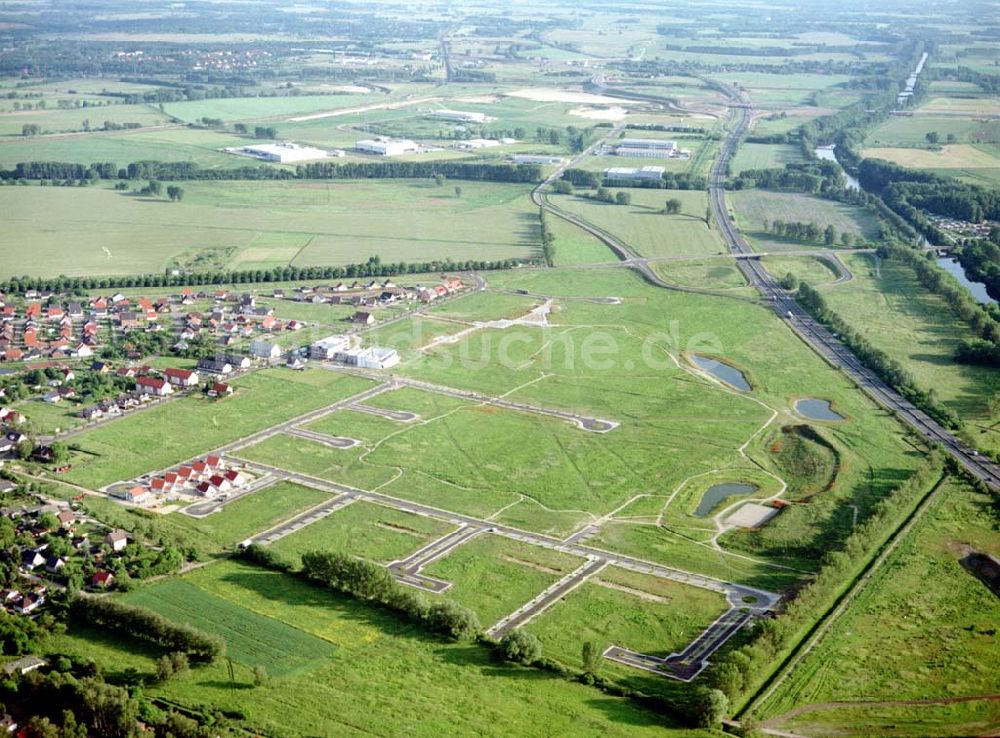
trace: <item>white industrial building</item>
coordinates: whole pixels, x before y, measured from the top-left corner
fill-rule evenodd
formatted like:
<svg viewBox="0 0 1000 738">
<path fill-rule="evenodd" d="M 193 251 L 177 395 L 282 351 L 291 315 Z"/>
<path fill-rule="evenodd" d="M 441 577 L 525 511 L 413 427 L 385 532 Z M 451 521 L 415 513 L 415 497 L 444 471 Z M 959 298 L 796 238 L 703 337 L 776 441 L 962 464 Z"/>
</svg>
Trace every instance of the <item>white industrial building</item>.
<svg viewBox="0 0 1000 738">
<path fill-rule="evenodd" d="M 309 355 L 310 359 L 327 360 L 332 360 L 340 352 L 346 351 L 350 345 L 350 340 L 348 336 L 342 335 L 332 335 L 310 344 Z"/>
<path fill-rule="evenodd" d="M 226 148 L 228 152 L 252 157 L 264 161 L 283 163 L 290 163 L 315 160 L 327 158 L 328 152 L 321 149 L 300 145 L 289 142 L 278 142 L 266 144 L 257 144 L 238 147 Z"/>
<path fill-rule="evenodd" d="M 488 116 L 482 113 L 461 111 L 443 109 L 429 112 L 426 117 L 441 120 L 445 120 L 466 123 L 485 123 L 496 119 Z"/>
<path fill-rule="evenodd" d="M 400 360 L 399 354 L 395 349 L 383 347 L 372 346 L 367 348 L 361 348 L 345 349 L 337 352 L 332 359 L 336 361 L 351 366 L 368 369 L 385 369 L 397 365 Z"/>
<path fill-rule="evenodd" d="M 614 150 L 615 155 L 639 158 L 671 158 L 679 154 L 675 140 L 623 138 L 617 145 Z"/>
<path fill-rule="evenodd" d="M 496 147 L 501 145 L 502 141 L 494 139 L 488 139 L 477 138 L 459 141 L 453 144 L 453 148 L 461 150 L 479 150 L 479 149 Z"/>
<path fill-rule="evenodd" d="M 404 139 L 391 139 L 384 137 L 379 137 L 374 139 L 362 140 L 356 141 L 355 148 L 357 152 L 386 156 L 392 156 L 410 153 L 418 153 L 421 147 L 413 141 Z"/>
<path fill-rule="evenodd" d="M 616 167 L 605 169 L 603 173 L 605 180 L 614 181 L 657 181 L 661 180 L 666 168 L 659 166 L 645 166 L 640 168 L 620 167 Z"/>
<path fill-rule="evenodd" d="M 564 159 L 561 157 L 548 155 L 514 154 L 511 160 L 516 164 L 532 164 L 551 165 L 563 163 Z"/>
</svg>

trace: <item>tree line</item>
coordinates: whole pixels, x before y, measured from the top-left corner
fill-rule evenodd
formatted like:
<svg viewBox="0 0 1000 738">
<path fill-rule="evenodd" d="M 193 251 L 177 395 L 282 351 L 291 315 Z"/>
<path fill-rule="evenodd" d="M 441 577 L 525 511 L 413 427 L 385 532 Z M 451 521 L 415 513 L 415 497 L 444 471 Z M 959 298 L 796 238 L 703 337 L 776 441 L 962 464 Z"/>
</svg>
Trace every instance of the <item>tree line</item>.
<svg viewBox="0 0 1000 738">
<path fill-rule="evenodd" d="M 555 266 L 555 236 L 550 229 L 548 223 L 545 208 L 539 208 L 539 214 L 541 234 L 542 252 L 543 258 L 547 266 L 551 267 Z"/>
<path fill-rule="evenodd" d="M 88 290 L 103 289 L 148 288 L 245 284 L 384 277 L 401 275 L 461 271 L 486 271 L 511 269 L 524 262 L 514 259 L 492 261 L 472 260 L 454 262 L 449 259 L 418 262 L 400 262 L 384 263 L 377 257 L 371 257 L 367 262 L 342 266 L 312 266 L 308 267 L 286 266 L 267 269 L 174 273 L 93 277 L 73 277 L 61 276 L 53 278 L 28 276 L 14 277 L 0 284 L 0 293 L 21 294 L 29 290 L 45 290 L 83 294 Z"/>
<path fill-rule="evenodd" d="M 662 189 L 695 190 L 707 189 L 708 181 L 706 177 L 697 174 L 665 172 L 660 179 L 654 180 L 628 181 L 628 186 L 643 188 Z M 561 181 L 567 182 L 573 186 L 587 188 L 597 188 L 607 183 L 602 172 L 586 170 L 577 168 L 570 168 L 563 173 Z M 623 186 L 620 182 L 616 181 L 616 186 Z"/>
<path fill-rule="evenodd" d="M 121 168 L 110 162 L 99 162 L 88 164 L 42 161 L 17 163 L 13 169 L 0 170 L 0 180 L 96 180 L 100 179 L 185 181 L 190 180 L 228 180 L 354 179 L 433 178 L 437 173 L 453 179 L 515 183 L 534 183 L 541 180 L 542 167 L 535 165 L 493 164 L 450 161 L 383 161 L 343 163 L 317 162 L 298 166 L 295 170 L 264 165 L 255 165 L 218 169 L 206 169 L 193 162 L 138 161 Z"/>
<path fill-rule="evenodd" d="M 184 653 L 197 661 L 211 663 L 225 655 L 225 644 L 219 637 L 205 633 L 185 624 L 177 624 L 150 610 L 125 604 L 119 601 L 91 596 L 77 596 L 70 602 L 70 612 L 77 622 L 83 622 L 102 630 L 113 631 L 138 640 L 142 640 L 167 649 Z"/>
</svg>

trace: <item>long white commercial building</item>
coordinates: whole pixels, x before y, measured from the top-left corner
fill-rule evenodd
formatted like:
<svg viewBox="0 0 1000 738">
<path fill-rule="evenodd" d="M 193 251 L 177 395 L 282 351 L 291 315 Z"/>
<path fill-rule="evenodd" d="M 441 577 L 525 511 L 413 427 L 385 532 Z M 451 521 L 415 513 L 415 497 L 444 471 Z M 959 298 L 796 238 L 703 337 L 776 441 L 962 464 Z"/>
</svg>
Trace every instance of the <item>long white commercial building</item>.
<svg viewBox="0 0 1000 738">
<path fill-rule="evenodd" d="M 640 168 L 620 167 L 616 167 L 605 169 L 603 173 L 606 180 L 613 181 L 656 181 L 661 180 L 666 168 L 659 166 L 646 166 Z"/>
<path fill-rule="evenodd" d="M 381 137 L 374 139 L 360 140 L 356 142 L 355 148 L 358 152 L 386 156 L 392 156 L 410 153 L 418 153 L 420 150 L 420 146 L 412 140 L 402 139 L 391 139 Z"/>
<path fill-rule="evenodd" d="M 614 150 L 615 155 L 637 158 L 671 158 L 678 155 L 677 143 L 673 140 L 651 139 L 623 138 L 616 146 Z"/>
<path fill-rule="evenodd" d="M 495 119 L 490 117 L 483 113 L 443 109 L 429 112 L 426 117 L 435 119 L 452 121 L 464 123 L 484 123 Z"/>
<path fill-rule="evenodd" d="M 257 144 L 228 148 L 227 152 L 253 157 L 263 161 L 286 163 L 315 160 L 327 158 L 328 152 L 324 150 L 288 142 L 276 142 L 278 143 Z"/>
<path fill-rule="evenodd" d="M 561 164 L 565 160 L 561 157 L 548 155 L 518 154 L 513 154 L 512 159 L 513 163 L 518 164 L 539 164 L 544 165 Z"/>
</svg>

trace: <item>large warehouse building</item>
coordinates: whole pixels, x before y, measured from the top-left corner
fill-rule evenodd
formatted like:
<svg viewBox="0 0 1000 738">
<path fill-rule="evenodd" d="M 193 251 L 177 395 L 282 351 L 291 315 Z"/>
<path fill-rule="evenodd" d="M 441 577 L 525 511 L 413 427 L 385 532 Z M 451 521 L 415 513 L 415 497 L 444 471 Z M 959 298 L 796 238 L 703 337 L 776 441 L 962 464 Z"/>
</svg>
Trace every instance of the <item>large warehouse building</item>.
<svg viewBox="0 0 1000 738">
<path fill-rule="evenodd" d="M 426 117 L 441 120 L 445 120 L 463 123 L 485 123 L 494 119 L 482 113 L 461 111 L 443 109 L 429 112 Z"/>
<path fill-rule="evenodd" d="M 416 143 L 410 140 L 402 139 L 391 139 L 383 137 L 379 137 L 374 139 L 356 141 L 355 148 L 358 152 L 386 156 L 392 156 L 410 153 L 418 153 L 421 147 Z"/>
<path fill-rule="evenodd" d="M 614 150 L 615 155 L 639 158 L 670 158 L 678 155 L 677 143 L 673 140 L 651 139 L 622 138 Z"/>
<path fill-rule="evenodd" d="M 604 179 L 610 182 L 616 182 L 657 181 L 661 180 L 665 171 L 664 167 L 658 166 L 647 166 L 639 168 L 617 167 L 605 169 L 603 173 Z"/>
<path fill-rule="evenodd" d="M 225 149 L 229 152 L 252 157 L 264 161 L 280 163 L 290 163 L 315 160 L 327 158 L 328 152 L 321 149 L 300 145 L 289 142 L 278 142 L 266 144 L 257 144 Z"/>
</svg>

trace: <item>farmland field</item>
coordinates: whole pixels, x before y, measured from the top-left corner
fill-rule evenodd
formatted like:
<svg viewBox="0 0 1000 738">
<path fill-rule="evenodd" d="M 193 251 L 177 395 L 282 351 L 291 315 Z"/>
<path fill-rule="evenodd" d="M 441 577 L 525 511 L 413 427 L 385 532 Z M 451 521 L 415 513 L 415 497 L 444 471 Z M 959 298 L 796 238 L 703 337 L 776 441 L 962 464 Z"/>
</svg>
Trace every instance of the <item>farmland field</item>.
<svg viewBox="0 0 1000 738">
<path fill-rule="evenodd" d="M 430 182 L 400 181 L 264 183 L 260 182 L 184 183 L 185 201 L 177 203 L 120 193 L 103 186 L 88 188 L 25 187 L 5 191 L 5 205 L 12 214 L 0 239 L 0 249 L 7 254 L 0 277 L 32 271 L 44 276 L 161 272 L 167 266 L 205 260 L 222 268 L 238 263 L 241 269 L 286 266 L 320 266 L 362 262 L 377 254 L 385 261 L 492 259 L 533 257 L 538 249 L 538 221 L 524 186 L 463 182 L 461 199 Z M 371 218 L 370 208 L 390 208 L 388 217 Z M 47 227 L 39 231 L 36 219 L 45 212 Z M 64 260 L 72 247 L 72 267 Z"/>
<path fill-rule="evenodd" d="M 948 176 L 955 176 L 989 186 L 996 186 L 1000 181 L 1000 147 L 995 143 L 989 144 L 964 144 L 944 145 L 938 150 L 907 148 L 891 148 L 877 147 L 867 148 L 862 151 L 862 156 L 887 160 L 907 167 L 937 171 Z"/>
</svg>

